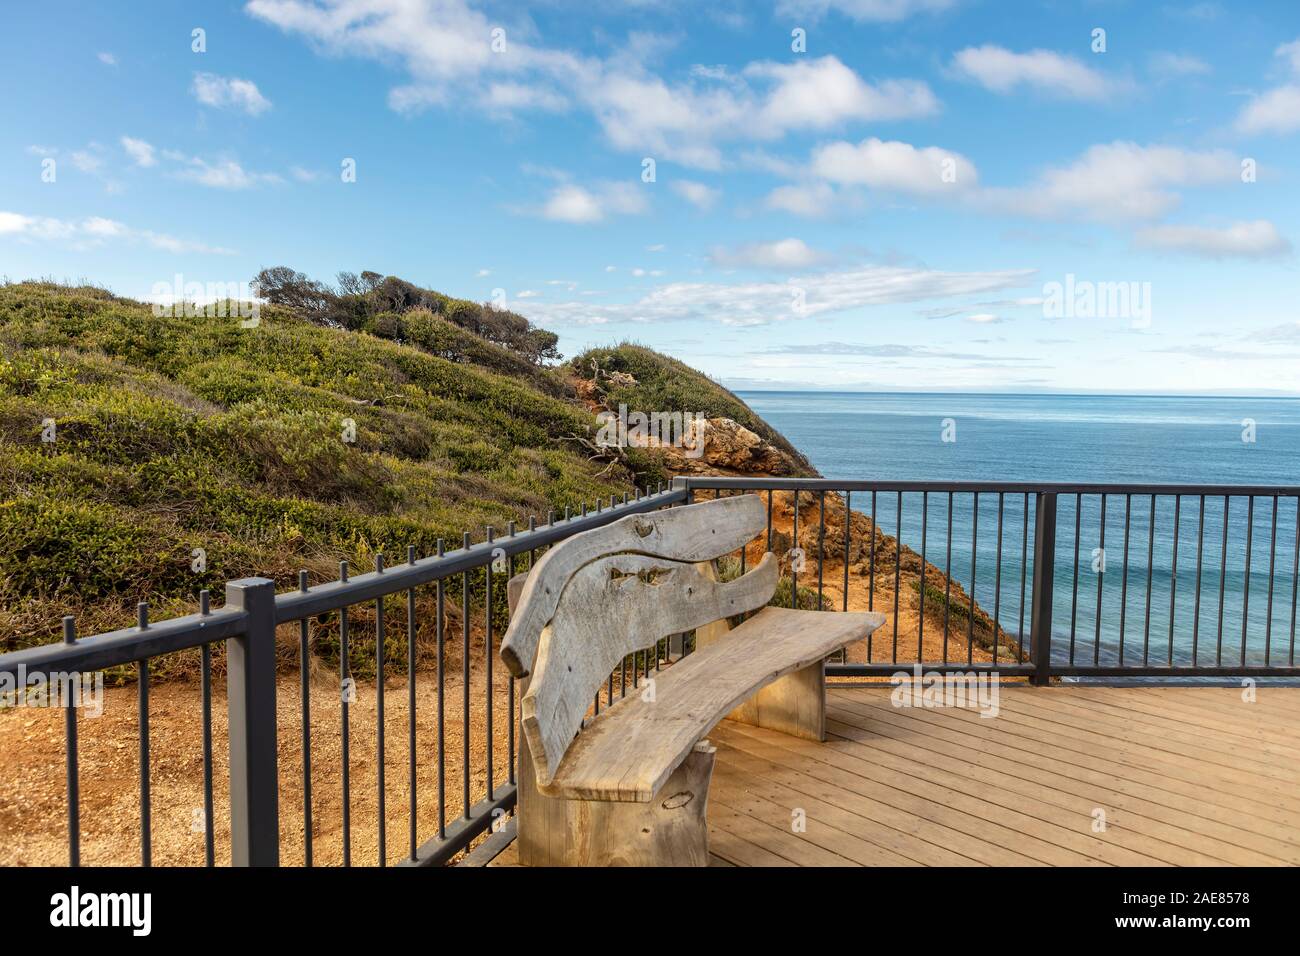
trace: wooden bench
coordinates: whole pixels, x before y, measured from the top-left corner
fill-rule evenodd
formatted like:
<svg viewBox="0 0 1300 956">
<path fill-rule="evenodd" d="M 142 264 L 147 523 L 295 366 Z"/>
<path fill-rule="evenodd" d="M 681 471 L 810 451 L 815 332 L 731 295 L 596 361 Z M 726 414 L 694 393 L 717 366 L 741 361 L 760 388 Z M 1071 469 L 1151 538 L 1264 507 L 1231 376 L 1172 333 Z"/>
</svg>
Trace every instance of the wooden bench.
<svg viewBox="0 0 1300 956">
<path fill-rule="evenodd" d="M 500 652 L 511 673 L 522 680 L 518 824 L 519 860 L 526 865 L 708 865 L 706 807 L 714 756 L 705 736 L 726 716 L 817 740 L 825 738 L 824 658 L 879 628 L 885 616 L 872 613 L 831 613 L 766 607 L 778 583 L 777 559 L 769 551 L 751 571 L 730 582 L 717 581 L 713 561 L 743 547 L 766 528 L 765 508 L 758 496 L 743 495 L 626 518 L 561 541 L 508 587 L 512 619 Z M 696 649 L 593 717 L 592 700 L 629 654 L 656 646 L 664 637 L 696 630 Z M 757 610 L 733 630 L 726 618 Z"/>
</svg>

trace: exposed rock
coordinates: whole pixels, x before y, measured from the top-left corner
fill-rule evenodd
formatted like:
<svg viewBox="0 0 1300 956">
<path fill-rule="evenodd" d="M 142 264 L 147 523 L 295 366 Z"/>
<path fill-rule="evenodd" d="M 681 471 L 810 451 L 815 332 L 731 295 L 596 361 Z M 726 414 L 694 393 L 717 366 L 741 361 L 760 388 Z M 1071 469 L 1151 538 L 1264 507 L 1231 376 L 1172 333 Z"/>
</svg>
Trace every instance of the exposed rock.
<svg viewBox="0 0 1300 956">
<path fill-rule="evenodd" d="M 663 448 L 668 468 L 675 473 L 687 475 L 725 474 L 749 476 L 764 475 L 779 477 L 796 473 L 795 464 L 786 453 L 764 440 L 761 436 L 732 419 L 719 417 L 692 423 L 682 447 L 662 445 L 652 440 L 646 444 Z M 703 448 L 700 452 L 700 438 L 696 429 L 703 431 Z"/>
</svg>

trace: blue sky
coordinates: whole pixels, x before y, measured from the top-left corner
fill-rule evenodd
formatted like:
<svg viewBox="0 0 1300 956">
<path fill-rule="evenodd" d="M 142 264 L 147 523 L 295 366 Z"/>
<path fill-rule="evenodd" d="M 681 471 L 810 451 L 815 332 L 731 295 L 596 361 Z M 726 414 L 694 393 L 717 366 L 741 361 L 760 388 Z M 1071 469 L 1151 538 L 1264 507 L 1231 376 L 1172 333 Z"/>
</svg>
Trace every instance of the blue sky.
<svg viewBox="0 0 1300 956">
<path fill-rule="evenodd" d="M 1300 3 L 998 2 L 991 0 L 777 0 L 773 3 L 606 2 L 472 3 L 467 0 L 260 0 L 198 4 L 48 1 L 5 8 L 0 57 L 7 92 L 0 132 L 0 275 L 90 280 L 144 299 L 160 284 L 246 282 L 262 266 L 286 264 L 320 278 L 372 268 L 459 296 L 502 302 L 559 333 L 562 352 L 628 339 L 668 352 L 735 387 L 1300 392 L 1300 272 Z"/>
</svg>

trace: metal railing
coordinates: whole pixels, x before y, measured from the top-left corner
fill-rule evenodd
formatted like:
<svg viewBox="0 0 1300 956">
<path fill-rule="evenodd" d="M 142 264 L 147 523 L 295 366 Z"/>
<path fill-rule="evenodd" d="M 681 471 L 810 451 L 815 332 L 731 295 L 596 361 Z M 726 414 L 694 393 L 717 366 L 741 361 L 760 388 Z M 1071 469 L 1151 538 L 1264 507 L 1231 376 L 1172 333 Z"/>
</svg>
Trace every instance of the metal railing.
<svg viewBox="0 0 1300 956">
<path fill-rule="evenodd" d="M 64 641 L 0 655 L 0 674 L 43 674 L 48 680 L 134 665 L 137 688 L 140 863 L 152 864 L 149 661 L 198 648 L 201 657 L 202 825 L 205 864 L 214 865 L 213 648 L 225 644 L 229 762 L 230 859 L 233 865 L 278 865 L 289 812 L 282 795 L 277 720 L 277 628 L 295 629 L 301 682 L 302 807 L 303 864 L 313 865 L 312 739 L 323 731 L 313 724 L 308 670 L 311 621 L 338 637 L 339 724 L 343 865 L 352 865 L 352 677 L 354 608 L 369 611 L 364 623 L 374 636 L 377 863 L 444 865 L 464 852 L 515 804 L 515 686 L 504 670 L 505 707 L 494 704 L 493 659 L 505 602 L 501 582 L 551 544 L 621 517 L 716 496 L 754 492 L 767 499 L 768 526 L 749 551 L 775 550 L 782 559 L 791 600 L 831 610 L 880 609 L 889 621 L 857 654 L 827 665 L 828 676 L 885 676 L 911 664 L 933 672 L 991 671 L 1044 684 L 1059 677 L 1294 677 L 1300 549 L 1300 487 L 859 481 L 691 477 L 675 479 L 671 488 L 530 524 L 474 543 L 466 533 L 459 549 L 418 559 L 410 548 L 405 563 L 388 566 L 380 554 L 374 572 L 353 576 L 345 562 L 336 581 L 311 585 L 302 571 L 298 590 L 276 593 L 274 581 L 256 577 L 228 583 L 225 606 L 213 609 L 203 591 L 198 614 L 152 623 L 141 604 L 136 627 L 79 639 L 72 618 L 64 619 Z M 406 597 L 407 830 L 400 858 L 387 847 L 385 756 L 386 601 Z M 425 625 L 415 596 L 433 589 L 432 622 L 436 632 L 436 772 L 417 777 L 416 633 Z M 81 858 L 80 785 L 77 713 L 65 704 L 68 859 L 75 866 Z M 673 657 L 666 642 L 623 662 L 593 703 L 592 714 L 623 696 Z M 449 608 L 460 597 L 459 756 L 446 736 L 455 729 L 446 712 Z M 471 616 L 482 614 L 485 727 L 471 727 Z M 496 763 L 497 709 L 505 719 L 505 766 Z M 420 834 L 417 810 L 436 802 L 436 818 Z M 475 749 L 481 749 L 482 787 L 471 785 Z M 831 548 L 826 543 L 837 518 L 841 532 Z M 460 794 L 448 792 L 458 770 Z M 891 550 L 891 538 L 912 552 Z"/>
<path fill-rule="evenodd" d="M 250 578 L 227 583 L 224 607 L 210 609 L 208 592 L 201 592 L 199 614 L 151 623 L 146 603 L 139 605 L 137 627 L 78 639 L 73 618 L 64 618 L 64 641 L 0 655 L 0 674 L 58 680 L 134 664 L 138 705 L 140 863 L 151 866 L 153 841 L 150 740 L 150 660 L 200 648 L 204 859 L 209 867 L 215 863 L 212 649 L 225 642 L 229 760 L 230 858 L 232 865 L 279 865 L 282 817 L 277 717 L 277 627 L 297 624 L 301 695 L 303 864 L 313 865 L 312 726 L 309 686 L 309 623 L 327 614 L 338 638 L 342 807 L 342 863 L 352 865 L 351 810 L 353 791 L 348 747 L 354 734 L 349 705 L 355 701 L 349 611 L 372 605 L 375 648 L 377 863 L 392 861 L 387 847 L 385 757 L 386 596 L 406 597 L 408 798 L 406 845 L 400 862 L 409 865 L 441 865 L 455 858 L 515 805 L 515 686 L 507 673 L 505 766 L 494 762 L 494 618 L 504 613 L 505 589 L 496 583 L 511 576 L 526 554 L 529 568 L 541 550 L 569 536 L 618 519 L 685 502 L 685 489 L 660 489 L 597 503 L 595 509 L 529 521 L 528 530 L 517 530 L 513 521 L 502 538 L 488 528 L 484 540 L 473 544 L 467 531 L 458 550 L 446 552 L 440 539 L 434 556 L 418 558 L 410 547 L 405 563 L 388 566 L 378 554 L 374 572 L 354 576 L 344 561 L 337 581 L 308 586 L 307 571 L 300 572 L 298 590 L 278 593 L 271 579 Z M 437 638 L 437 781 L 417 779 L 416 684 L 417 590 L 429 586 L 436 592 L 433 617 Z M 448 601 L 458 589 L 461 600 L 461 700 L 459 813 L 448 793 L 446 626 Z M 486 724 L 482 736 L 484 786 L 479 800 L 471 785 L 471 618 L 482 613 Z M 65 719 L 68 861 L 75 866 L 81 862 L 81 801 L 76 704 L 67 700 Z M 417 827 L 417 803 L 436 786 L 436 830 L 421 842 Z M 652 665 L 649 653 L 632 660 L 632 687 Z M 617 696 L 626 694 L 629 662 L 624 663 Z M 615 681 L 611 676 L 606 702 L 615 700 Z"/>
<path fill-rule="evenodd" d="M 827 664 L 830 676 L 881 676 L 915 663 L 937 672 L 988 670 L 1045 684 L 1052 678 L 1173 678 L 1296 677 L 1297 584 L 1300 580 L 1300 486 L 1281 486 L 905 481 L 688 477 L 673 482 L 693 499 L 754 492 L 768 499 L 767 548 L 774 546 L 773 505 L 789 515 L 790 546 L 803 560 L 788 561 L 792 599 L 815 588 L 817 606 L 873 610 L 880 599 L 888 621 L 859 654 L 863 659 Z M 929 572 L 904 590 L 901 569 L 910 558 L 891 558 L 888 538 L 900 541 Z M 826 545 L 829 515 L 849 529 L 832 549 Z M 840 570 L 828 581 L 827 566 Z M 868 529 L 854 538 L 854 525 Z"/>
</svg>

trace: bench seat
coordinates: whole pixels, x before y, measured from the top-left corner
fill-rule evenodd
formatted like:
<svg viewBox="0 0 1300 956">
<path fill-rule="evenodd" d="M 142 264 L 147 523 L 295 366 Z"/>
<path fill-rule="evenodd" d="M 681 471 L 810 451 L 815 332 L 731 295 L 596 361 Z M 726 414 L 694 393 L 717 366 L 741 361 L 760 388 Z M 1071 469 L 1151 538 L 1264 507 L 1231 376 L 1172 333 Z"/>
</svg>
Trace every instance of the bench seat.
<svg viewBox="0 0 1300 956">
<path fill-rule="evenodd" d="M 649 803 L 701 739 L 737 706 L 780 677 L 816 664 L 851 643 L 865 638 L 885 621 L 883 614 L 860 612 L 822 612 L 766 607 L 712 643 L 655 674 L 652 700 L 643 685 L 589 721 L 570 745 L 550 782 L 539 789 L 547 796 L 570 799 Z"/>
</svg>

